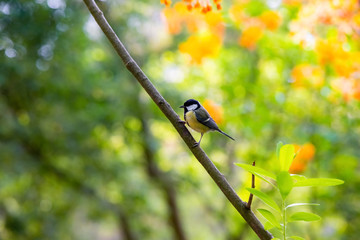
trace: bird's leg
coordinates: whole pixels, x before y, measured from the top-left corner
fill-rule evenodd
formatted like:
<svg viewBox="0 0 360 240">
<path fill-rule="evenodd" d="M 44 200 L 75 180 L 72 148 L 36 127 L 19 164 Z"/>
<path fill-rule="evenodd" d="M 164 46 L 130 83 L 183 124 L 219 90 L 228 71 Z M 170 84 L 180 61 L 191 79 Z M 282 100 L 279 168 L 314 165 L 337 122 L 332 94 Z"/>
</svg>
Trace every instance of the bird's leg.
<svg viewBox="0 0 360 240">
<path fill-rule="evenodd" d="M 201 133 L 201 137 L 199 141 L 200 142 L 195 143 L 193 147 L 194 148 L 200 145 L 200 143 L 204 134 L 205 133 Z"/>
<path fill-rule="evenodd" d="M 198 143 L 200 146 L 200 143 L 204 134 L 205 133 L 201 133 L 201 137 Z"/>
</svg>

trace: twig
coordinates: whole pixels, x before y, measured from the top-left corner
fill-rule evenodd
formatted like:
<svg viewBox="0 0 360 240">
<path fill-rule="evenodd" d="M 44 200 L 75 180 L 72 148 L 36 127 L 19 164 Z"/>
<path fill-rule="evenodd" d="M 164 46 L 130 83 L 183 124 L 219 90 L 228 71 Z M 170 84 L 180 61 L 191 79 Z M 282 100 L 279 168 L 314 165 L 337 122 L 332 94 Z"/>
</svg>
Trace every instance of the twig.
<svg viewBox="0 0 360 240">
<path fill-rule="evenodd" d="M 250 209 L 251 209 L 252 199 L 253 201 L 253 195 L 254 194 L 250 193 L 248 202 L 247 203 L 247 208 Z M 252 176 L 252 183 L 251 187 L 254 188 L 255 188 L 255 177 L 253 173 Z M 255 166 L 255 162 L 254 160 L 252 166 Z"/>
<path fill-rule="evenodd" d="M 127 69 L 130 71 L 160 109 L 169 120 L 178 132 L 193 154 L 202 165 L 218 186 L 231 203 L 259 237 L 261 239 L 268 240 L 272 239 L 272 235 L 267 231 L 264 228 L 260 221 L 259 221 L 251 210 L 247 209 L 246 205 L 239 197 L 224 177 L 200 147 L 192 148 L 192 147 L 196 142 L 184 124 L 180 124 L 181 120 L 174 110 L 172 109 L 170 105 L 162 96 L 147 77 L 130 55 L 124 46 L 107 21 L 102 12 L 93 0 L 84 0 L 84 1 L 94 18 L 121 58 Z"/>
</svg>

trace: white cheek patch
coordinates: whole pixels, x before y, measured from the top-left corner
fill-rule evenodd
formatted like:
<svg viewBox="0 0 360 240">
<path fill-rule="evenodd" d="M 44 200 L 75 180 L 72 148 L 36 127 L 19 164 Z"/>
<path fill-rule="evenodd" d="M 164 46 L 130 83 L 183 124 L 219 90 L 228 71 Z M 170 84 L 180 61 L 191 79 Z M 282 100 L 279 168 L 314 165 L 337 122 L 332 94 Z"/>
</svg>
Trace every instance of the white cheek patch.
<svg viewBox="0 0 360 240">
<path fill-rule="evenodd" d="M 188 111 L 192 111 L 196 109 L 198 107 L 197 104 L 193 104 L 191 105 L 186 107 Z"/>
</svg>

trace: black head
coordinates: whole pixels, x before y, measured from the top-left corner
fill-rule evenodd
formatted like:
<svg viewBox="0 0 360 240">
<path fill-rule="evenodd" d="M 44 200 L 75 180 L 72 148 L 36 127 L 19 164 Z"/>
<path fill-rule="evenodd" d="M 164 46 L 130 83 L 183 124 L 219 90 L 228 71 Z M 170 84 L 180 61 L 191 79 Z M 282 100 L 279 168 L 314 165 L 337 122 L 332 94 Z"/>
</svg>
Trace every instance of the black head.
<svg viewBox="0 0 360 240">
<path fill-rule="evenodd" d="M 192 99 L 190 99 L 186 101 L 183 106 L 180 106 L 180 108 L 184 108 L 185 112 L 190 111 L 196 110 L 197 109 L 201 107 L 200 103 L 196 100 Z"/>
</svg>

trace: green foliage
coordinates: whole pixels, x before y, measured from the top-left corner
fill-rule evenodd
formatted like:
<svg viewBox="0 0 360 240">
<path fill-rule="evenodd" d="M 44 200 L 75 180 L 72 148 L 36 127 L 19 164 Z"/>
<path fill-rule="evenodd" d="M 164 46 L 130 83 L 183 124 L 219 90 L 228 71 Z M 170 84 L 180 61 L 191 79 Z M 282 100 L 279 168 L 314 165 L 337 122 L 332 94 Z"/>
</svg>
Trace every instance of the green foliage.
<svg viewBox="0 0 360 240">
<path fill-rule="evenodd" d="M 315 203 L 298 203 L 286 204 L 286 199 L 294 187 L 307 187 L 330 186 L 334 186 L 345 183 L 342 180 L 329 178 L 306 178 L 305 176 L 297 175 L 290 175 L 288 171 L 291 164 L 294 158 L 294 146 L 289 144 L 285 145 L 278 143 L 277 146 L 277 162 L 279 163 L 278 172 L 276 175 L 261 168 L 245 164 L 236 164 L 245 170 L 259 177 L 269 183 L 272 181 L 274 182 L 273 186 L 277 189 L 281 196 L 281 210 L 275 200 L 265 193 L 253 188 L 246 188 L 249 192 L 258 198 L 273 210 L 275 210 L 274 215 L 271 211 L 264 209 L 258 209 L 259 213 L 268 221 L 267 223 L 268 229 L 277 228 L 281 233 L 283 240 L 290 239 L 303 239 L 300 237 L 294 236 L 288 237 L 287 231 L 288 223 L 292 222 L 301 221 L 311 222 L 320 220 L 322 218 L 314 213 L 292 210 L 291 216 L 288 212 L 289 208 L 304 206 L 320 205 Z M 280 215 L 282 219 L 274 217 Z M 266 177 L 270 179 L 266 181 Z M 274 176 L 276 176 L 276 181 L 274 177 Z"/>
<path fill-rule="evenodd" d="M 294 187 L 309 187 L 328 186 L 334 186 L 339 185 L 344 183 L 344 181 L 338 179 L 324 178 L 310 178 L 312 179 L 307 178 L 306 179 L 302 179 L 295 182 Z"/>
<path fill-rule="evenodd" d="M 288 195 L 291 191 L 293 187 L 294 186 L 293 181 L 288 171 L 281 171 L 277 176 L 277 180 L 278 188 L 279 190 L 283 200 L 285 200 Z"/>
<path fill-rule="evenodd" d="M 281 226 L 279 222 L 276 218 L 273 213 L 265 209 L 257 209 L 258 212 L 273 226 L 271 227 L 275 227 L 281 229 Z"/>
<path fill-rule="evenodd" d="M 304 238 L 297 236 L 292 236 L 286 239 L 299 240 L 306 240 Z"/>
<path fill-rule="evenodd" d="M 321 217 L 313 213 L 305 212 L 295 212 L 295 213 L 291 215 L 288 219 L 288 222 L 301 221 L 317 221 L 321 219 Z"/>
<path fill-rule="evenodd" d="M 259 198 L 261 200 L 267 205 L 273 209 L 278 212 L 280 212 L 280 208 L 279 207 L 276 203 L 271 197 L 264 193 L 256 189 L 252 188 L 246 188 L 247 190 L 255 196 Z"/>
<path fill-rule="evenodd" d="M 270 184 L 272 184 L 271 181 L 267 180 L 267 178 L 274 180 L 276 179 L 276 175 L 272 173 L 267 171 L 264 169 L 254 166 L 246 164 L 236 163 L 235 164 L 237 165 L 248 171 L 253 174 L 265 181 L 269 183 Z"/>
<path fill-rule="evenodd" d="M 279 159 L 278 159 L 280 163 L 280 171 L 288 171 L 289 168 L 294 158 L 295 153 L 294 152 L 294 146 L 291 144 L 282 145 L 279 151 Z M 279 144 L 278 145 L 279 147 Z"/>
</svg>

